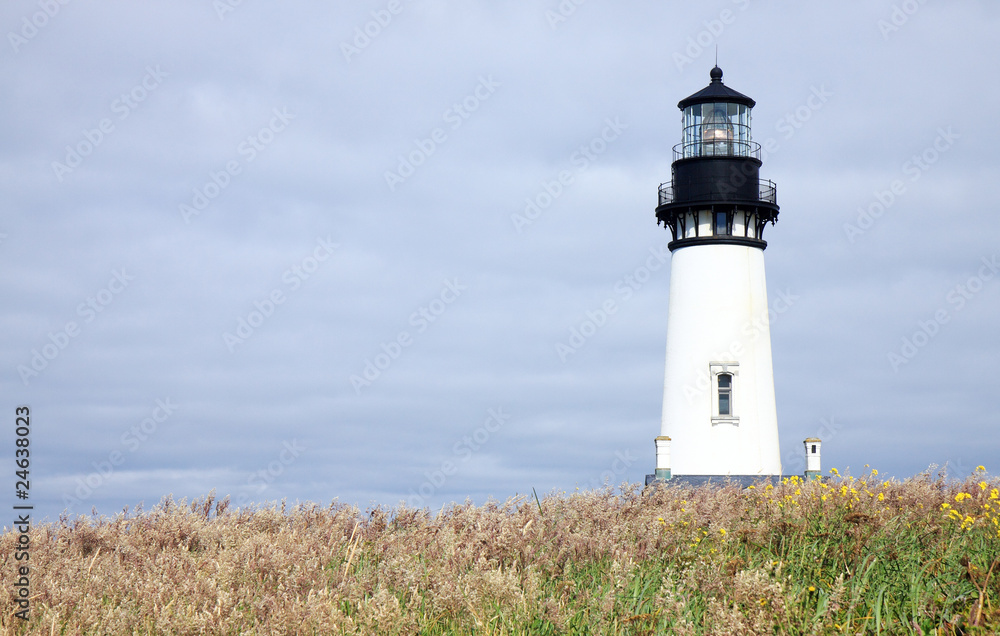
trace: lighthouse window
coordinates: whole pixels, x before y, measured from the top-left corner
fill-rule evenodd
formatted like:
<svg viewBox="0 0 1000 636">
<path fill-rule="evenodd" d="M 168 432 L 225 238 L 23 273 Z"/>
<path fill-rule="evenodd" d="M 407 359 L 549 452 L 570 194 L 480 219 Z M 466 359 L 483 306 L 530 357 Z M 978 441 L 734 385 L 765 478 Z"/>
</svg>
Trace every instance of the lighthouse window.
<svg viewBox="0 0 1000 636">
<path fill-rule="evenodd" d="M 709 393 L 712 413 L 711 419 L 712 425 L 725 424 L 739 426 L 738 406 L 734 395 L 739 379 L 739 363 L 735 361 L 710 362 L 709 369 L 711 376 L 712 392 Z"/>
<path fill-rule="evenodd" d="M 732 381 L 732 376 L 728 374 L 720 374 L 718 377 L 719 403 L 719 415 L 731 415 L 731 403 Z"/>
<path fill-rule="evenodd" d="M 814 443 L 811 447 L 811 451 L 814 455 L 816 452 L 816 446 Z"/>
<path fill-rule="evenodd" d="M 723 212 L 715 212 L 715 233 L 718 235 L 726 234 L 730 234 L 727 224 L 727 213 Z"/>
</svg>

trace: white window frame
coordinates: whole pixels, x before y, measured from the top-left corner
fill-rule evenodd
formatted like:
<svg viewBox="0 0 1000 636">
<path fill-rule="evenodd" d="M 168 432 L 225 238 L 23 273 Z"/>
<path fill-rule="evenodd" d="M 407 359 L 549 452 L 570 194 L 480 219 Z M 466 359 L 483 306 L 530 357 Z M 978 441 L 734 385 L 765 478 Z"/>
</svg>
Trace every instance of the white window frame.
<svg viewBox="0 0 1000 636">
<path fill-rule="evenodd" d="M 721 424 L 739 425 L 739 362 L 710 362 L 710 373 L 712 384 L 711 409 L 711 422 L 713 426 Z M 730 392 L 730 414 L 722 416 L 719 412 L 719 377 L 723 374 L 731 375 Z"/>
</svg>

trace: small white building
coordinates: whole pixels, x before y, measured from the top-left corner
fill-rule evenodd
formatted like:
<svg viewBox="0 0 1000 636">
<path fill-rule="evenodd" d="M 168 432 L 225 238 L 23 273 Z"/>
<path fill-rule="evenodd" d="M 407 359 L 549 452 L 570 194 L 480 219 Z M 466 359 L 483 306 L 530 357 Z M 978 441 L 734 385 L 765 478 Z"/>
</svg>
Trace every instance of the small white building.
<svg viewBox="0 0 1000 636">
<path fill-rule="evenodd" d="M 821 440 L 818 438 L 808 438 L 804 440 L 806 463 L 805 477 L 810 480 L 819 478 L 821 475 L 821 456 L 820 452 L 821 446 Z"/>
<path fill-rule="evenodd" d="M 745 477 L 782 474 L 775 400 L 764 261 L 764 228 L 778 219 L 775 184 L 759 178 L 760 146 L 751 139 L 752 99 L 723 85 L 721 68 L 712 68 L 710 85 L 678 103 L 682 116 L 682 141 L 673 149 L 672 180 L 660 186 L 656 217 L 672 234 L 663 408 L 660 433 L 656 440 L 656 479 L 681 476 L 722 476 Z"/>
</svg>

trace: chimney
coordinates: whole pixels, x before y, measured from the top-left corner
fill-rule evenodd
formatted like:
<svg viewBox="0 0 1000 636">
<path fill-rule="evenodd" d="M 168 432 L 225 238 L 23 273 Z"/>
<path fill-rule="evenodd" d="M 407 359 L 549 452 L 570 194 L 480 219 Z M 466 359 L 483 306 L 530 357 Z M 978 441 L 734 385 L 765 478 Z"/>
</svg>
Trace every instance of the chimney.
<svg viewBox="0 0 1000 636">
<path fill-rule="evenodd" d="M 671 463 L 670 450 L 671 438 L 667 436 L 659 436 L 655 438 L 656 460 L 655 479 L 671 479 Z"/>
<path fill-rule="evenodd" d="M 820 456 L 821 440 L 818 438 L 806 438 L 804 442 L 806 458 L 806 463 L 805 478 L 808 480 L 813 480 L 821 477 L 821 463 Z"/>
</svg>

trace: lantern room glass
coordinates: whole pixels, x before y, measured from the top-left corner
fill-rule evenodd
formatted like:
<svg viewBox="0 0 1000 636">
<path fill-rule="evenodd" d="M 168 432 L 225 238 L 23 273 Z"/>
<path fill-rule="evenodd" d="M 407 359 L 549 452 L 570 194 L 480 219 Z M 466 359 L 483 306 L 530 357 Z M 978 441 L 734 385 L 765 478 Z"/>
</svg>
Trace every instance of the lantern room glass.
<svg viewBox="0 0 1000 636">
<path fill-rule="evenodd" d="M 753 156 L 753 151 L 751 140 L 751 108 L 743 104 L 724 102 L 711 102 L 689 106 L 683 110 L 683 148 L 682 157 L 727 156 Z"/>
</svg>

